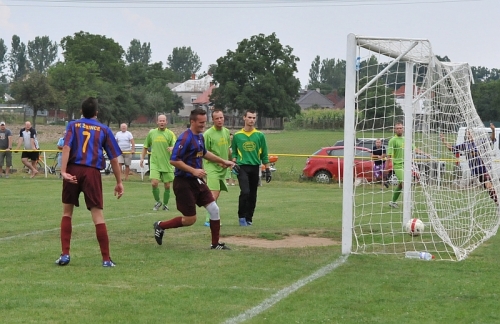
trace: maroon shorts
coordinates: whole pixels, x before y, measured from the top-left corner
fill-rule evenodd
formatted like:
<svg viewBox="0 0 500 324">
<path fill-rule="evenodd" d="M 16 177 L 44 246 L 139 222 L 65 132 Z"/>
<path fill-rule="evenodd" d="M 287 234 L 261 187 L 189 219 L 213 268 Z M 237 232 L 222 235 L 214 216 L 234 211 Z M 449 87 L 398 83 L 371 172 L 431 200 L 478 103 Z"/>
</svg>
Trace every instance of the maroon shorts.
<svg viewBox="0 0 500 324">
<path fill-rule="evenodd" d="M 205 206 L 215 201 L 210 190 L 204 181 L 198 178 L 175 177 L 173 183 L 173 188 L 176 198 L 177 209 L 185 216 L 196 216 L 196 205 L 200 206 Z"/>
<path fill-rule="evenodd" d="M 66 172 L 77 177 L 77 184 L 73 184 L 63 180 L 62 201 L 65 204 L 72 204 L 79 208 L 79 196 L 81 192 L 83 192 L 87 209 L 90 210 L 93 206 L 103 210 L 103 204 L 102 183 L 100 171 L 96 168 L 73 164 L 68 164 Z"/>
</svg>

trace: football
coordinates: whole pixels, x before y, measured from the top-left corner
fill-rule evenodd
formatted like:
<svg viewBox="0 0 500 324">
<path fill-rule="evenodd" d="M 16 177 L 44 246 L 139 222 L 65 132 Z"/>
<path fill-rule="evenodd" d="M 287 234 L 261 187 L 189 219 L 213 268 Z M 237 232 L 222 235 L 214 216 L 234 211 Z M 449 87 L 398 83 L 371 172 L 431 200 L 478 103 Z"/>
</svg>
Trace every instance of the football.
<svg viewBox="0 0 500 324">
<path fill-rule="evenodd" d="M 414 236 L 418 236 L 422 234 L 423 234 L 424 230 L 425 227 L 423 222 L 419 219 L 417 218 L 413 218 L 409 220 L 406 225 L 406 231 L 409 235 Z"/>
</svg>

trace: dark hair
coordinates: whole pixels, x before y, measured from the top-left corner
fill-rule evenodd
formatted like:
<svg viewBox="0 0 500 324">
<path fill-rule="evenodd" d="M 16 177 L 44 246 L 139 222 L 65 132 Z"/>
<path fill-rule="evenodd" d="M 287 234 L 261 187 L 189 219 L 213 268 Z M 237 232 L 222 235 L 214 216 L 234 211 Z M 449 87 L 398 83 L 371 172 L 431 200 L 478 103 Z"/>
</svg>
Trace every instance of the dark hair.
<svg viewBox="0 0 500 324">
<path fill-rule="evenodd" d="M 214 113 L 218 112 L 222 112 L 223 114 L 223 111 L 221 109 L 217 108 L 216 108 L 212 111 L 211 115 L 213 119 L 213 117 Z"/>
<path fill-rule="evenodd" d="M 251 109 L 247 110 L 246 110 L 244 115 L 246 118 L 247 114 L 247 113 L 256 114 L 255 110 Z"/>
<path fill-rule="evenodd" d="M 198 116 L 201 115 L 206 115 L 206 111 L 200 108 L 195 108 L 197 109 L 192 110 L 190 114 L 190 121 L 196 121 Z"/>
<path fill-rule="evenodd" d="M 81 105 L 82 115 L 86 118 L 92 118 L 96 116 L 98 109 L 98 102 L 96 98 L 92 97 L 89 97 L 83 101 Z"/>
</svg>

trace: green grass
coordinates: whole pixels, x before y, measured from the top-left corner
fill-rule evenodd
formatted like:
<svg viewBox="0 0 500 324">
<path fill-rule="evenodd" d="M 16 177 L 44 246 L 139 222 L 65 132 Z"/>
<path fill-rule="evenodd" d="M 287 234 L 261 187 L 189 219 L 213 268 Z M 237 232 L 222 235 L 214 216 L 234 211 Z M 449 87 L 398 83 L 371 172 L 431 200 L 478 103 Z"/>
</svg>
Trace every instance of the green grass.
<svg viewBox="0 0 500 324">
<path fill-rule="evenodd" d="M 117 264 L 116 268 L 102 268 L 99 250 L 89 212 L 84 207 L 76 208 L 74 219 L 70 266 L 57 267 L 53 263 L 60 253 L 59 226 L 61 215 L 61 182 L 54 178 L 36 178 L 32 180 L 15 175 L 12 179 L 0 179 L 2 187 L 0 241 L 0 312 L 4 323 L 112 322 L 117 323 L 220 323 L 240 315 L 340 258 L 340 246 L 269 249 L 231 245 L 232 251 L 211 251 L 209 230 L 199 221 L 190 227 L 166 231 L 163 246 L 156 245 L 153 237 L 152 222 L 178 215 L 172 199 L 171 212 L 153 212 L 151 188 L 147 181 L 141 183 L 136 176 L 125 184 L 125 194 L 121 200 L 114 199 L 112 177 L 104 177 L 105 213 L 110 239 L 112 257 Z M 500 315 L 497 310 L 500 286 L 498 282 L 499 237 L 493 237 L 463 262 L 426 262 L 406 259 L 393 255 L 351 255 L 345 263 L 287 296 L 268 309 L 249 319 L 247 323 L 492 323 L 500 321 Z M 336 186 L 274 181 L 259 188 L 258 203 L 253 227 L 239 227 L 236 214 L 239 189 L 233 187 L 219 198 L 222 222 L 221 236 L 242 236 L 277 240 L 293 234 L 305 236 L 315 235 L 341 242 L 341 213 L 342 191 Z"/>
</svg>

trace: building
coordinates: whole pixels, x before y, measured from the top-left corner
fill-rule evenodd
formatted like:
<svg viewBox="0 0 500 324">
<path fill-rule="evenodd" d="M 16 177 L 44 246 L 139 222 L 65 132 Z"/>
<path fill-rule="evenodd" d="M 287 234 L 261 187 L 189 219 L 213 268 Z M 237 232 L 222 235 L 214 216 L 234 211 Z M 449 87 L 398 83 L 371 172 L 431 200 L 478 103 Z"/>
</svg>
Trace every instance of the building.
<svg viewBox="0 0 500 324">
<path fill-rule="evenodd" d="M 179 116 L 183 117 L 188 116 L 193 109 L 196 108 L 194 102 L 206 91 L 210 88 L 213 82 L 213 78 L 210 74 L 200 79 L 196 79 L 195 73 L 194 75 L 193 73 L 191 79 L 171 88 L 172 91 L 182 98 L 184 106 L 184 108 L 179 111 Z"/>
<path fill-rule="evenodd" d="M 317 90 L 307 90 L 301 94 L 299 98 L 296 102 L 301 108 L 301 110 L 307 109 L 312 107 L 319 108 L 327 108 L 331 109 L 334 108 L 334 103 L 329 99 L 325 96 L 320 93 L 318 88 Z"/>
</svg>

